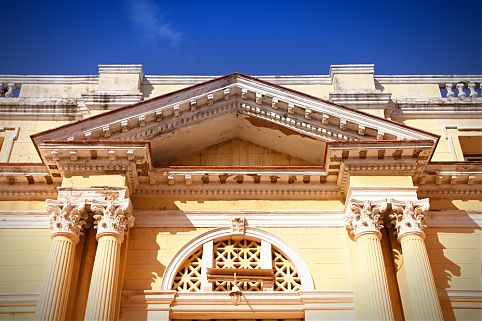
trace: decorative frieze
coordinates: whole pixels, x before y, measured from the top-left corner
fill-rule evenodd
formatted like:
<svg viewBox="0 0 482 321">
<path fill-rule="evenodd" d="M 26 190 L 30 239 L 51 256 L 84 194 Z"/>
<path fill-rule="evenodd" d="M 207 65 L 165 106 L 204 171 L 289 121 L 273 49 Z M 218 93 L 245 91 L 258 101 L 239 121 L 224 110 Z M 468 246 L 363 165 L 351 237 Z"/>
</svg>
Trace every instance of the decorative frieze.
<svg viewBox="0 0 482 321">
<path fill-rule="evenodd" d="M 85 201 L 72 201 L 68 200 L 64 201 L 52 200 L 47 200 L 47 211 L 50 217 L 50 226 L 52 230 L 52 236 L 61 234 L 70 236 L 76 241 L 78 241 L 79 236 L 83 234 L 82 231 L 88 217 L 86 212 Z"/>
<path fill-rule="evenodd" d="M 345 224 L 351 231 L 356 238 L 363 234 L 370 233 L 380 234 L 379 230 L 384 227 L 381 217 L 381 213 L 385 212 L 387 208 L 387 200 L 374 201 L 364 200 L 366 201 L 354 200 L 350 200 L 349 205 L 349 210 L 345 218 Z"/>
<path fill-rule="evenodd" d="M 392 218 L 392 223 L 395 227 L 397 231 L 398 239 L 401 239 L 404 235 L 413 233 L 414 234 L 419 234 L 424 235 L 424 229 L 427 227 L 424 223 L 424 218 L 430 207 L 428 199 L 421 199 L 423 200 L 409 201 L 401 201 L 393 200 L 391 201 L 393 213 L 389 216 Z"/>
<path fill-rule="evenodd" d="M 126 231 L 134 226 L 134 217 L 132 214 L 132 207 L 129 199 L 124 199 L 122 200 L 112 200 L 105 202 L 94 203 L 91 205 L 91 209 L 95 214 L 93 215 L 95 227 L 97 230 L 97 238 L 102 235 L 107 234 L 111 234 L 122 239 Z"/>
</svg>

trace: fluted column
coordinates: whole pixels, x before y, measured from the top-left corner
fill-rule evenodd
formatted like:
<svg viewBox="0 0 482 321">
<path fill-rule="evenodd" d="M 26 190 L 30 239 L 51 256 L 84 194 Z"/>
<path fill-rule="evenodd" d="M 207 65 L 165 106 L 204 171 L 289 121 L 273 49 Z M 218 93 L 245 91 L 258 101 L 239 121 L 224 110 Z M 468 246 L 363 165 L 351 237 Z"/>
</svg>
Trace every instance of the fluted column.
<svg viewBox="0 0 482 321">
<path fill-rule="evenodd" d="M 401 244 L 402 251 L 404 259 L 405 274 L 407 279 L 409 295 L 413 312 L 414 320 L 419 320 L 442 321 L 443 317 L 439 300 L 424 240 L 425 236 L 424 230 L 426 227 L 424 224 L 424 217 L 429 208 L 429 203 L 428 199 L 414 201 L 400 201 L 392 200 L 392 206 L 393 214 L 391 214 L 392 219 L 397 231 L 398 239 Z"/>
<path fill-rule="evenodd" d="M 351 200 L 349 204 L 349 209 L 345 220 L 347 227 L 351 229 L 356 242 L 356 250 L 358 254 L 359 262 L 358 267 L 360 280 L 363 280 L 363 286 L 361 286 L 357 294 L 357 301 L 362 303 L 357 305 L 361 320 L 394 320 L 392 307 L 380 240 L 382 236 L 379 230 L 383 227 L 380 213 L 383 213 L 387 208 L 387 201 L 381 201 L 376 202 Z"/>
<path fill-rule="evenodd" d="M 116 316 L 115 310 L 117 297 L 117 290 L 119 275 L 120 253 L 121 245 L 124 239 L 124 235 L 127 230 L 133 226 L 134 221 L 129 199 L 117 201 L 112 201 L 95 204 L 92 204 L 91 209 L 95 214 L 94 216 L 97 232 L 98 247 L 96 253 L 90 286 L 85 317 L 85 321 L 108 321 L 115 320 Z"/>
<path fill-rule="evenodd" d="M 35 320 L 40 321 L 56 321 L 64 320 L 66 312 L 71 279 L 72 275 L 76 244 L 77 244 L 87 217 L 85 211 L 85 202 L 76 202 L 51 200 L 47 200 L 47 211 L 50 215 L 50 224 L 52 231 L 51 237 L 53 242 L 50 251 L 47 266 L 47 273 L 40 294 L 35 315 Z"/>
</svg>

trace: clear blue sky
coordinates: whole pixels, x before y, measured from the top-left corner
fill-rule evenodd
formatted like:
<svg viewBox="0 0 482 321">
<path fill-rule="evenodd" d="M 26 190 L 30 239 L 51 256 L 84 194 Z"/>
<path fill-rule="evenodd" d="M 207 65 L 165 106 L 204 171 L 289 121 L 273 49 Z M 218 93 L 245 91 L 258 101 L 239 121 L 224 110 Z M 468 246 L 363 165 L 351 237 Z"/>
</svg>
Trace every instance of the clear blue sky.
<svg viewBox="0 0 482 321">
<path fill-rule="evenodd" d="M 329 64 L 358 63 L 375 63 L 376 74 L 467 74 L 482 73 L 482 43 L 481 0 L 463 0 L 453 1 L 439 0 L 367 1 L 363 0 L 295 1 L 229 1 L 180 1 L 138 0 L 98 1 L 86 0 L 69 1 L 16 0 L 3 2 L 0 12 L 1 39 L 0 44 L 0 74 L 97 74 L 97 64 L 142 63 L 146 74 L 225 74 L 236 71 L 253 75 L 270 74 L 328 74 Z"/>
</svg>

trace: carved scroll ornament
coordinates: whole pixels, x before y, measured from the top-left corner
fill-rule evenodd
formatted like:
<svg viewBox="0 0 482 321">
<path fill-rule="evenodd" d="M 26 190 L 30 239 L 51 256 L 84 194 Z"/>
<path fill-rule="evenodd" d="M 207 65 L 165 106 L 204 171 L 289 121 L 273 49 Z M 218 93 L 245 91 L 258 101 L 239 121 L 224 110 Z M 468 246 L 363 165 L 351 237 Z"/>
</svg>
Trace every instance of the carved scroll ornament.
<svg viewBox="0 0 482 321">
<path fill-rule="evenodd" d="M 95 203 L 91 205 L 91 209 L 94 214 L 94 223 L 97 230 L 97 237 L 106 234 L 114 235 L 122 240 L 126 231 L 134 226 L 134 217 L 132 214 L 131 204 L 129 199 L 125 199 L 119 201 L 111 200 L 107 202 Z"/>
<path fill-rule="evenodd" d="M 64 201 L 52 200 L 47 200 L 46 209 L 50 216 L 50 226 L 52 230 L 52 236 L 62 234 L 71 237 L 74 241 L 78 241 L 79 236 L 83 234 L 83 228 L 88 217 L 85 207 L 85 201 L 72 201 L 68 200 Z"/>
<path fill-rule="evenodd" d="M 369 233 L 373 233 L 380 235 L 380 230 L 383 226 L 381 217 L 381 213 L 385 212 L 387 208 L 387 200 L 375 201 L 368 201 L 350 200 L 349 205 L 349 211 L 345 217 L 345 224 L 351 231 L 356 238 L 363 234 Z"/>
<path fill-rule="evenodd" d="M 395 227 L 397 231 L 398 239 L 399 239 L 404 235 L 412 233 L 417 234 L 422 234 L 424 237 L 424 232 L 423 232 L 426 227 L 424 223 L 424 218 L 430 207 L 428 199 L 421 199 L 423 200 L 411 201 L 401 201 L 393 200 L 391 201 L 393 213 L 390 216 L 392 220 L 391 222 Z"/>
</svg>

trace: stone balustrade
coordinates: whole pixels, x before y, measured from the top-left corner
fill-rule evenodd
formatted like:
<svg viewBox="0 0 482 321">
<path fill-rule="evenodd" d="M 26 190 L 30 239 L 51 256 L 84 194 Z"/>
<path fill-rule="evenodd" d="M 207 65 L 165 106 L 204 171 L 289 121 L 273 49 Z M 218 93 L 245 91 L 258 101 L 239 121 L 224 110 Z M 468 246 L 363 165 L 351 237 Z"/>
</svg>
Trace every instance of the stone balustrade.
<svg viewBox="0 0 482 321">
<path fill-rule="evenodd" d="M 443 83 L 438 84 L 441 90 L 441 94 L 443 98 L 449 98 L 468 99 L 473 98 L 482 97 L 482 83 L 478 83 L 470 81 L 462 81 Z"/>
</svg>

